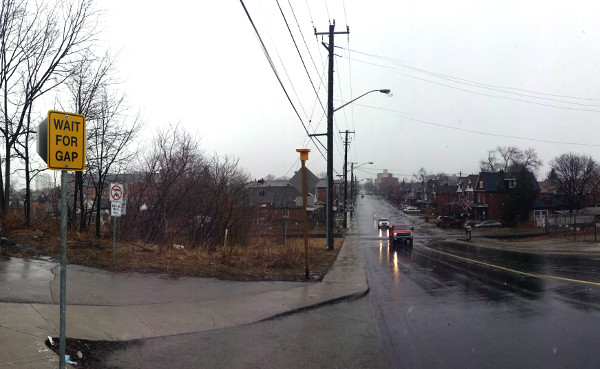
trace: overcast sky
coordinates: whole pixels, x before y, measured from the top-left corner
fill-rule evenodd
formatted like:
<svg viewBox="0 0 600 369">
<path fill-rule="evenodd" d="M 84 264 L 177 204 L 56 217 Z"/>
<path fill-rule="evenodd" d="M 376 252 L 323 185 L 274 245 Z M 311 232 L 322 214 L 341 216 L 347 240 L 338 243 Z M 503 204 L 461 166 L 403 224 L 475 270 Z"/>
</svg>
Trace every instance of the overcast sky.
<svg viewBox="0 0 600 369">
<path fill-rule="evenodd" d="M 102 37 L 113 51 L 120 51 L 118 67 L 130 105 L 141 111 L 148 125 L 148 138 L 162 125 L 179 122 L 201 139 L 201 149 L 208 154 L 236 156 L 253 179 L 270 175 L 291 177 L 300 166 L 297 148 L 311 148 L 307 167 L 317 174 L 326 171 L 325 148 L 308 140 L 304 125 L 310 133 L 326 133 L 327 82 L 327 52 L 313 31 L 326 32 L 334 19 L 338 33 L 350 27 L 350 35 L 336 35 L 334 107 L 371 90 L 390 88 L 394 96 L 372 93 L 335 113 L 334 171 L 342 174 L 343 150 L 341 131 L 355 131 L 350 137 L 349 161 L 360 163 L 374 161 L 354 173 L 360 178 L 370 177 L 385 168 L 397 176 L 410 176 L 422 167 L 429 172 L 478 173 L 479 161 L 497 146 L 535 147 L 544 164 L 537 177 L 546 176 L 550 160 L 565 152 L 587 153 L 600 160 L 599 120 L 600 116 L 600 5 L 591 1 L 550 2 L 546 1 L 436 1 L 278 0 L 293 35 L 293 40 L 275 0 L 244 0 L 284 86 L 301 118 L 296 115 L 267 59 L 240 1 L 201 1 L 173 0 L 166 2 L 99 0 L 98 6 L 105 10 Z"/>
</svg>

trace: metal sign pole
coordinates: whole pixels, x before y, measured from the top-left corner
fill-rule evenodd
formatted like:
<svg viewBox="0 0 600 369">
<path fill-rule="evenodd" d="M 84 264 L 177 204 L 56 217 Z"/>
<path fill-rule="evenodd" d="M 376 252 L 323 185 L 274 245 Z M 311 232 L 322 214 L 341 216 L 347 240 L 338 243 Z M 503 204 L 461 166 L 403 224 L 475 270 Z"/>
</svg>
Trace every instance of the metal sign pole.
<svg viewBox="0 0 600 369">
<path fill-rule="evenodd" d="M 115 266 L 115 254 L 116 248 L 115 244 L 116 236 L 116 217 L 112 217 L 113 229 L 113 236 L 112 255 L 112 261 L 113 269 Z"/>
<path fill-rule="evenodd" d="M 65 340 L 66 332 L 66 261 L 67 227 L 67 189 L 67 171 L 63 170 L 61 173 L 61 253 L 60 260 L 61 264 L 60 269 L 60 327 L 59 350 L 59 369 L 65 369 L 66 338 Z"/>
</svg>

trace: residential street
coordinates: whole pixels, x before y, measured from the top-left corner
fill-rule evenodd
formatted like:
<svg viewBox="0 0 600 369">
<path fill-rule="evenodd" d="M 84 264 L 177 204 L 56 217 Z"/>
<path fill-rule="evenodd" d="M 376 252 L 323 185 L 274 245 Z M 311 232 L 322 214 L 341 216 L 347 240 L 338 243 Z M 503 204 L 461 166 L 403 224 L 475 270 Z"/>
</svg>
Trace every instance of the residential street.
<svg viewBox="0 0 600 369">
<path fill-rule="evenodd" d="M 367 298 L 375 313 L 380 341 L 387 355 L 390 367 L 402 368 L 597 368 L 600 364 L 597 349 L 600 342 L 597 325 L 589 323 L 598 320 L 600 309 L 600 262 L 598 253 L 583 256 L 516 253 L 476 247 L 480 239 L 475 239 L 470 243 L 455 240 L 463 237 L 460 231 L 444 238 L 454 243 L 441 243 L 438 238 L 447 231 L 442 231 L 418 218 L 405 215 L 378 199 L 368 196 L 357 208 L 358 231 L 366 261 L 367 279 L 371 290 Z M 409 223 L 415 227 L 415 243 L 413 252 L 390 251 L 385 235 L 380 236 L 374 225 L 373 214 L 387 216 L 393 223 Z M 507 247 L 516 245 L 504 242 Z"/>
<path fill-rule="evenodd" d="M 67 319 L 67 336 L 72 338 L 121 342 L 101 360 L 103 368 L 282 368 L 326 367 L 351 368 L 504 368 L 508 367 L 597 368 L 600 362 L 596 353 L 600 338 L 595 322 L 600 311 L 600 246 L 595 243 L 578 243 L 557 239 L 528 242 L 501 241 L 476 237 L 470 242 L 463 241 L 461 230 L 443 230 L 424 222 L 422 217 L 406 215 L 376 197 L 368 196 L 357 204 L 344 245 L 333 267 L 321 283 L 261 282 L 231 282 L 197 278 L 174 279 L 144 275 L 113 273 L 70 265 Z M 0 263 L 0 286 L 3 316 L 0 326 L 0 366 L 15 368 L 55 367 L 56 356 L 42 345 L 47 335 L 57 336 L 56 267 L 53 262 L 4 259 Z M 390 249 L 386 230 L 377 230 L 375 219 L 383 214 L 393 223 L 407 223 L 414 227 L 414 250 Z"/>
<path fill-rule="evenodd" d="M 462 232 L 442 230 L 423 224 L 422 219 L 406 216 L 380 200 L 368 196 L 358 206 L 349 231 L 349 237 L 359 237 L 366 265 L 370 294 L 358 300 L 343 302 L 247 326 L 201 333 L 152 339 L 131 343 L 108 358 L 107 365 L 122 368 L 198 367 L 215 368 L 223 366 L 234 368 L 324 367 L 355 368 L 500 368 L 513 367 L 596 368 L 600 363 L 595 352 L 600 340 L 595 325 L 588 323 L 598 318 L 600 295 L 598 271 L 598 254 L 586 257 L 519 254 L 472 246 L 439 246 L 439 239 L 457 240 Z M 394 222 L 405 221 L 414 225 L 416 241 L 413 252 L 389 251 L 387 238 L 374 227 L 373 215 L 386 215 Z M 553 279 L 528 276 L 517 271 L 561 278 Z M 511 267 L 513 271 L 497 269 L 493 266 Z"/>
</svg>

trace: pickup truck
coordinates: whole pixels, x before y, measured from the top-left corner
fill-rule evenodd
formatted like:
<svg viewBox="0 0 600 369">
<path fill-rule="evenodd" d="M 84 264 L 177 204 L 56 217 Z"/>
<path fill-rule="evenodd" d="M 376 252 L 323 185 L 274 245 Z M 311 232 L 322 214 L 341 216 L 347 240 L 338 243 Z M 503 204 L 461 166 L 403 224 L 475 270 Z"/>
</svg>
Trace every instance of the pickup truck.
<svg viewBox="0 0 600 369">
<path fill-rule="evenodd" d="M 393 224 L 389 229 L 389 233 L 390 243 L 394 249 L 396 244 L 404 241 L 407 249 L 412 250 L 413 246 L 413 233 L 414 227 L 410 227 L 405 224 Z"/>
</svg>

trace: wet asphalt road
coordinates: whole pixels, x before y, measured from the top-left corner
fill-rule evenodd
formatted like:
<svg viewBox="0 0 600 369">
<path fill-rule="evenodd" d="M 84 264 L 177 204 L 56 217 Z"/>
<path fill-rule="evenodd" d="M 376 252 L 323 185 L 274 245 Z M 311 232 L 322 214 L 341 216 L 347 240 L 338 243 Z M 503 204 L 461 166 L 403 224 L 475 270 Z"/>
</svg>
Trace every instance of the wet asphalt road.
<svg viewBox="0 0 600 369">
<path fill-rule="evenodd" d="M 375 197 L 368 196 L 358 204 L 353 225 L 360 239 L 365 258 L 370 293 L 367 297 L 377 323 L 377 332 L 390 367 L 397 368 L 600 368 L 600 292 L 599 279 L 600 263 L 597 258 L 569 256 L 532 255 L 482 249 L 461 242 L 441 243 L 440 238 L 455 241 L 460 237 L 459 231 L 452 234 L 424 225 L 421 219 L 405 215 Z M 386 233 L 378 231 L 374 219 L 379 216 L 389 217 L 392 223 L 407 223 L 415 226 L 415 240 L 413 252 L 390 250 Z"/>
<path fill-rule="evenodd" d="M 420 218 L 405 215 L 375 197 L 368 196 L 360 200 L 349 232 L 360 239 L 370 291 L 364 298 L 339 303 L 243 327 L 129 342 L 105 358 L 106 367 L 117 368 L 260 368 L 386 368 L 600 368 L 600 261 L 595 257 L 536 255 L 484 249 L 459 241 L 462 232 L 441 230 L 424 224 Z M 10 279 L 10 288 L 0 289 L 0 296 L 9 301 L 21 301 L 23 291 L 28 291 L 30 299 L 44 303 L 53 303 L 46 291 L 56 283 L 55 276 L 43 261 L 29 262 L 15 259 L 9 263 L 2 263 L 0 278 Z M 414 251 L 390 250 L 386 233 L 377 231 L 374 219 L 378 216 L 387 216 L 395 223 L 408 223 L 415 227 Z M 133 291 L 140 276 L 127 279 Z M 79 277 L 88 272 L 82 268 Z M 216 291 L 224 287 L 216 284 Z"/>
</svg>

